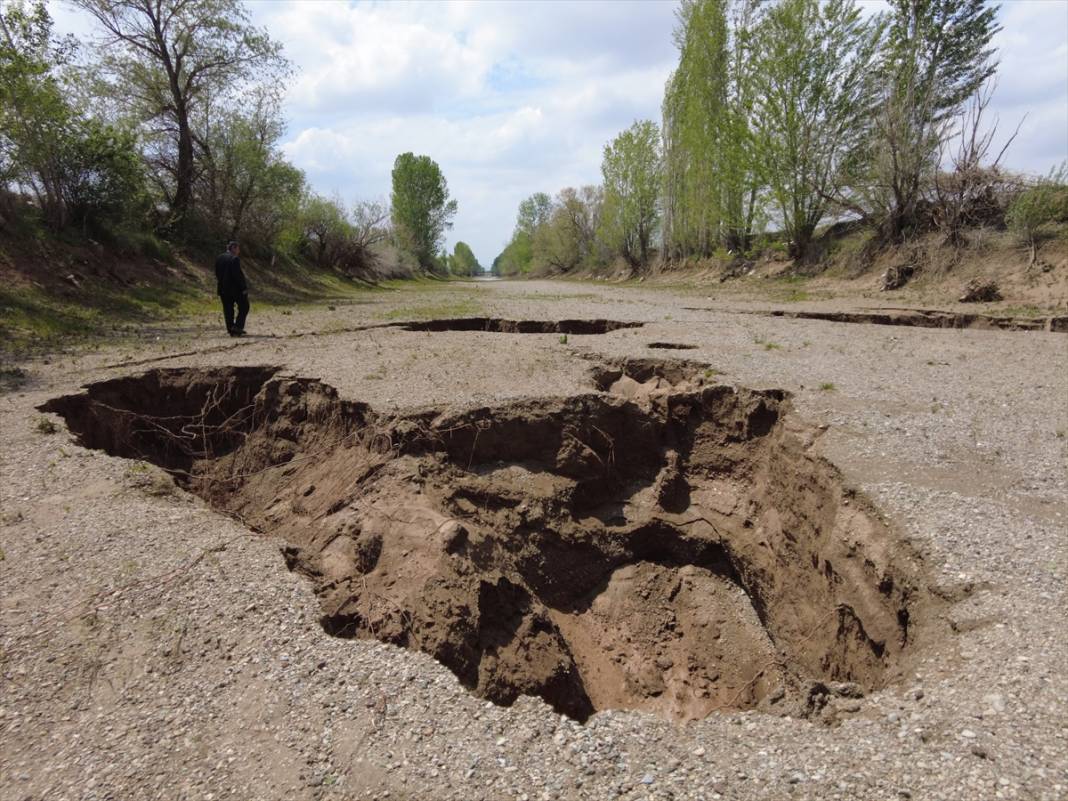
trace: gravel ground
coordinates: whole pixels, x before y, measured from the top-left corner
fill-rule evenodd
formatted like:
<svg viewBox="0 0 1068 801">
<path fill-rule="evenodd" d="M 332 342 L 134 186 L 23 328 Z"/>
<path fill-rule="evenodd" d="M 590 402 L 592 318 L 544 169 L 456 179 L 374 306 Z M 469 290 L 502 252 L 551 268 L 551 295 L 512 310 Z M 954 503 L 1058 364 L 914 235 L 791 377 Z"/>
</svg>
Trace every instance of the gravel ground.
<svg viewBox="0 0 1068 801">
<path fill-rule="evenodd" d="M 608 318 L 646 322 L 646 327 L 593 336 L 415 333 L 392 329 L 344 332 L 412 309 L 412 292 L 375 295 L 359 303 L 252 315 L 249 328 L 269 334 L 233 342 L 201 322 L 153 333 L 144 341 L 28 364 L 26 385 L 0 397 L 0 486 L 2 491 L 0 785 L 1 799 L 716 799 L 1068 799 L 1068 642 L 1065 638 L 1068 500 L 1068 335 L 959 331 L 841 324 L 734 314 L 727 308 L 689 312 L 695 298 L 668 291 L 543 282 L 483 282 L 419 292 L 424 312 L 458 302 L 510 319 Z M 60 420 L 56 434 L 41 433 L 35 405 L 86 383 L 155 366 L 269 364 L 322 380 L 380 409 L 489 403 L 504 398 L 590 391 L 586 369 L 596 356 L 680 356 L 707 364 L 730 383 L 790 389 L 803 417 L 828 426 L 820 447 L 925 554 L 932 586 L 948 599 L 946 638 L 920 655 L 910 679 L 851 703 L 838 727 L 748 711 L 681 725 L 633 712 L 602 712 L 580 725 L 528 697 L 505 709 L 475 698 L 430 657 L 373 642 L 337 640 L 321 631 L 310 585 L 284 568 L 277 541 L 257 536 L 178 489 L 153 468 L 74 446 Z M 650 350 L 650 341 L 695 345 L 686 351 Z"/>
</svg>

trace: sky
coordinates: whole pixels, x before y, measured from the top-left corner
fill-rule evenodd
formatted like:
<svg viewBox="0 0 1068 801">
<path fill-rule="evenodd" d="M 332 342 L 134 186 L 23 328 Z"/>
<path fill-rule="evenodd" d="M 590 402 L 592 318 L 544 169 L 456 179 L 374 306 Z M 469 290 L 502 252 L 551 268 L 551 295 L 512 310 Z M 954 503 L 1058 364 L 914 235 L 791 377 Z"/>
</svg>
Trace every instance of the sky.
<svg viewBox="0 0 1068 801">
<path fill-rule="evenodd" d="M 254 21 L 282 43 L 297 72 L 287 88 L 284 152 L 322 195 L 339 195 L 343 200 L 388 199 L 393 159 L 405 151 L 428 155 L 439 164 L 459 207 L 447 244 L 466 241 L 486 269 L 511 237 L 519 202 L 538 190 L 553 194 L 565 187 L 599 183 L 602 146 L 638 118 L 659 121 L 663 87 L 678 58 L 672 38 L 677 3 L 672 0 L 506 0 L 466 0 L 423 2 L 347 2 L 343 0 L 252 0 L 246 3 Z M 999 15 L 1003 30 L 995 40 L 1000 60 L 999 81 L 990 110 L 1000 120 L 999 141 L 1021 126 L 1002 163 L 1011 169 L 1041 174 L 1068 158 L 1068 0 L 1004 0 Z M 50 3 L 58 32 L 84 36 L 88 27 L 66 5 Z M 869 12 L 883 7 L 881 0 L 865 0 Z"/>
</svg>

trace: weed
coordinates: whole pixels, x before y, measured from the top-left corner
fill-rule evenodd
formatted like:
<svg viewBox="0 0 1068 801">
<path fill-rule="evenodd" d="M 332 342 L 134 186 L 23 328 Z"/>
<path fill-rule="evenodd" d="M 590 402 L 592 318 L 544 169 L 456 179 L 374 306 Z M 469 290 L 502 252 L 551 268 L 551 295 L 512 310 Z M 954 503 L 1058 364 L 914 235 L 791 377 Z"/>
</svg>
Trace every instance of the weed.
<svg viewBox="0 0 1068 801">
<path fill-rule="evenodd" d="M 822 382 L 819 386 L 819 390 L 827 392 L 831 392 L 837 390 L 836 385 L 832 382 Z"/>
<path fill-rule="evenodd" d="M 783 349 L 781 345 L 774 342 L 769 341 L 761 343 L 766 351 L 778 350 Z"/>
<path fill-rule="evenodd" d="M 559 337 L 559 340 L 560 344 L 565 344 L 565 346 L 568 342 L 568 334 L 564 334 Z"/>
<path fill-rule="evenodd" d="M 1062 439 L 1066 438 L 1066 430 L 1062 428 L 1055 431 L 1057 438 Z"/>
<path fill-rule="evenodd" d="M 44 435 L 51 435 L 57 433 L 58 428 L 53 421 L 43 416 L 40 416 L 35 419 L 34 427 L 37 432 Z"/>
<path fill-rule="evenodd" d="M 721 374 L 719 370 L 710 367 L 705 370 L 703 374 L 704 378 L 709 379 L 713 378 Z"/>
</svg>

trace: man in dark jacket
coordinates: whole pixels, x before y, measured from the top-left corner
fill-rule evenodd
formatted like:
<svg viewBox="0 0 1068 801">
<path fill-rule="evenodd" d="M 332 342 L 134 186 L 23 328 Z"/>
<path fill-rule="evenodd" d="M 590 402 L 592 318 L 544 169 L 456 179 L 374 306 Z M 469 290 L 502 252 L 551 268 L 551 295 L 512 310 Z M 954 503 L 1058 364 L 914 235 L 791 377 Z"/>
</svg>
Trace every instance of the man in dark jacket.
<svg viewBox="0 0 1068 801">
<path fill-rule="evenodd" d="M 240 248 L 237 242 L 231 241 L 227 247 L 227 251 L 216 258 L 215 269 L 217 281 L 217 292 L 221 299 L 226 326 L 231 336 L 236 337 L 245 335 L 244 326 L 249 309 L 248 290 L 246 281 L 241 269 L 239 256 Z M 235 305 L 237 314 L 235 319 Z"/>
</svg>

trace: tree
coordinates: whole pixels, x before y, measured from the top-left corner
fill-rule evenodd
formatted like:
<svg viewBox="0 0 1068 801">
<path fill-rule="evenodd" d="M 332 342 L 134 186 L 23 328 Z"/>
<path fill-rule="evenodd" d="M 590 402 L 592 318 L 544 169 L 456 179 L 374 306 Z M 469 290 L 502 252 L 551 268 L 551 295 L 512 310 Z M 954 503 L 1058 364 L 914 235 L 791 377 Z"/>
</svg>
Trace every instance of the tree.
<svg viewBox="0 0 1068 801">
<path fill-rule="evenodd" d="M 300 225 L 304 247 L 316 262 L 322 266 L 336 266 L 351 233 L 351 227 L 346 217 L 346 213 L 340 201 L 328 199 L 318 195 L 309 195 L 300 211 Z"/>
<path fill-rule="evenodd" d="M 535 270 L 549 270 L 557 272 L 566 272 L 582 266 L 593 266 L 601 256 L 597 238 L 603 203 L 603 194 L 600 187 L 585 186 L 578 190 L 568 187 L 557 194 L 548 220 L 536 229 L 532 242 L 532 265 Z"/>
<path fill-rule="evenodd" d="M 223 124 L 214 124 L 208 119 L 198 121 L 196 139 L 198 146 L 200 166 L 194 195 L 216 232 L 216 238 L 238 238 L 251 217 L 258 214 L 262 220 L 271 204 L 285 205 L 286 199 L 299 194 L 303 187 L 303 175 L 285 160 L 279 148 L 279 143 L 285 127 L 281 112 L 280 99 L 276 90 L 263 90 L 253 93 L 248 110 L 237 110 L 227 116 Z"/>
<path fill-rule="evenodd" d="M 666 249 L 673 256 L 710 255 L 718 242 L 724 211 L 717 181 L 720 158 L 718 137 L 727 101 L 728 43 L 726 0 L 683 0 L 677 12 L 678 23 L 673 34 L 679 51 L 679 64 L 667 83 L 663 105 L 664 200 L 663 205 Z"/>
<path fill-rule="evenodd" d="M 105 66 L 115 82 L 115 95 L 129 98 L 159 144 L 152 160 L 159 185 L 169 203 L 174 225 L 182 227 L 191 208 L 197 174 L 194 105 L 199 102 L 225 106 L 235 102 L 243 84 L 254 78 L 267 82 L 288 68 L 279 46 L 263 31 L 253 28 L 240 0 L 69 0 L 75 6 L 88 12 L 102 28 Z"/>
<path fill-rule="evenodd" d="M 434 270 L 438 261 L 436 257 L 446 230 L 450 229 L 457 210 L 457 201 L 450 199 L 447 183 L 438 165 L 429 156 L 417 156 L 408 152 L 397 156 L 392 173 L 391 213 L 395 234 L 402 248 L 413 253 L 423 270 Z"/>
<path fill-rule="evenodd" d="M 84 231 L 97 231 L 104 225 L 124 222 L 147 208 L 147 198 L 143 164 L 133 132 L 120 130 L 97 120 L 76 120 L 63 139 L 60 163 L 60 186 L 70 222 L 80 225 Z"/>
<path fill-rule="evenodd" d="M 525 234 L 529 237 L 533 237 L 537 229 L 548 221 L 551 215 L 553 206 L 550 196 L 543 192 L 537 192 L 520 202 L 517 218 L 516 231 Z"/>
<path fill-rule="evenodd" d="M 604 148 L 602 171 L 604 182 L 604 202 L 601 229 L 605 241 L 614 252 L 621 256 L 635 269 L 646 265 L 659 222 L 658 197 L 661 179 L 661 161 L 658 126 L 653 122 L 646 120 L 636 122 Z"/>
<path fill-rule="evenodd" d="M 876 98 L 873 65 L 882 36 L 882 20 L 865 21 L 852 0 L 783 0 L 768 11 L 758 27 L 753 55 L 755 61 L 754 80 L 757 88 L 754 119 L 759 150 L 772 195 L 794 258 L 805 257 L 816 229 L 827 211 L 830 198 L 839 195 L 845 178 L 845 167 L 866 141 L 869 112 Z"/>
<path fill-rule="evenodd" d="M 878 77 L 885 88 L 875 111 L 867 155 L 854 183 L 860 204 L 854 208 L 877 217 L 882 241 L 898 241 L 917 225 L 920 202 L 927 185 L 938 168 L 938 154 L 943 141 L 953 133 L 950 121 L 997 68 L 990 42 L 1000 28 L 996 23 L 996 7 L 983 0 L 893 0 L 886 46 Z"/>
<path fill-rule="evenodd" d="M 483 272 L 482 268 L 470 247 L 462 241 L 459 241 L 455 244 L 453 253 L 449 260 L 449 270 L 453 275 L 469 277 L 479 275 Z"/>
<path fill-rule="evenodd" d="M 35 2 L 28 6 L 19 1 L 0 6 L 0 145 L 0 175 L 6 184 L 14 182 L 32 191 L 48 223 L 57 228 L 65 227 L 68 217 L 62 183 L 63 157 L 74 115 L 55 75 L 56 69 L 68 61 L 72 46 L 69 42 L 54 43 L 52 39 L 52 21 L 43 2 Z"/>
</svg>

